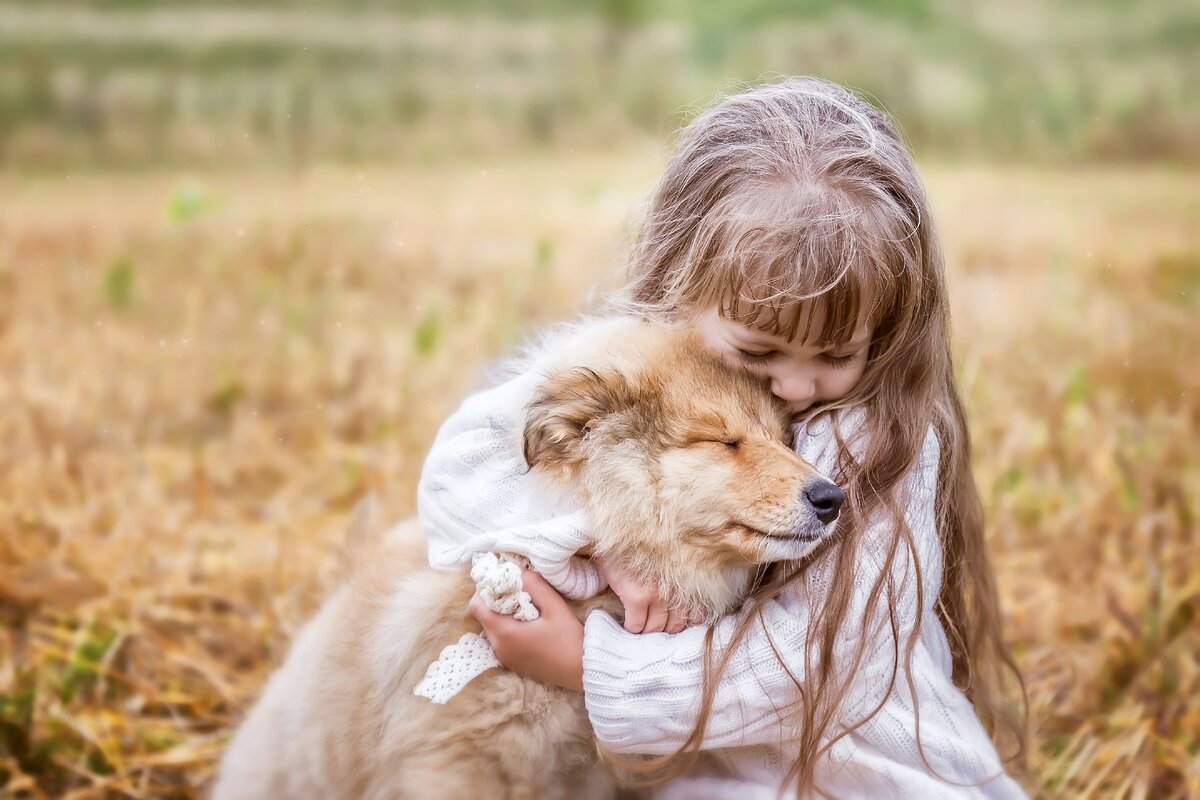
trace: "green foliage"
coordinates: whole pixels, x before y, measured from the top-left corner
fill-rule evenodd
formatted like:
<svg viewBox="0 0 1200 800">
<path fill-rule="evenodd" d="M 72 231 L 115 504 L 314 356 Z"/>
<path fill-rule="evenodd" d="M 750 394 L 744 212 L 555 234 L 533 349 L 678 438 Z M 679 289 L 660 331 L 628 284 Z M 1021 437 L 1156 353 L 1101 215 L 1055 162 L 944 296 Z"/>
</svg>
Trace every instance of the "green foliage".
<svg viewBox="0 0 1200 800">
<path fill-rule="evenodd" d="M 1091 396 L 1094 391 L 1085 366 L 1075 365 L 1070 374 L 1065 392 L 1065 402 L 1068 407 L 1085 403 Z"/>
<path fill-rule="evenodd" d="M 101 663 L 119 637 L 116 631 L 102 624 L 93 622 L 85 630 L 69 661 L 60 674 L 59 698 L 64 703 L 69 703 L 92 688 L 101 674 Z"/>
<path fill-rule="evenodd" d="M 21 769 L 28 773 L 56 774 L 58 768 L 53 761 L 53 755 L 62 743 L 36 735 L 34 726 L 38 699 L 36 684 L 38 673 L 33 669 L 19 669 L 11 678 L 11 682 L 4 692 L 0 693 L 0 754 L 12 758 Z M 0 778 L 5 775 L 5 768 L 0 765 Z"/>
<path fill-rule="evenodd" d="M 994 485 L 994 490 L 998 493 L 1006 493 L 1014 491 L 1021 485 L 1025 478 L 1026 474 L 1024 469 L 1018 466 L 1014 466 L 1009 468 L 996 479 Z"/>
<path fill-rule="evenodd" d="M 120 310 L 128 308 L 132 303 L 134 287 L 134 268 L 132 262 L 127 258 L 121 258 L 112 265 L 105 274 L 104 283 L 104 293 L 108 301 L 113 308 Z"/>
<path fill-rule="evenodd" d="M 167 208 L 168 217 L 173 221 L 180 223 L 186 222 L 199 216 L 212 208 L 213 200 L 201 186 L 194 184 L 187 184 L 180 187 L 168 197 Z"/>
<path fill-rule="evenodd" d="M 437 347 L 439 338 L 440 318 L 437 309 L 431 309 L 423 318 L 414 330 L 413 341 L 415 351 L 422 356 L 431 355 Z"/>
<path fill-rule="evenodd" d="M 548 278 L 551 271 L 554 257 L 554 243 L 549 237 L 542 237 L 537 240 L 535 252 L 535 278 L 540 281 Z"/>
<path fill-rule="evenodd" d="M 24 736 L 32 724 L 35 699 L 35 692 L 28 678 L 28 674 L 17 674 L 12 689 L 0 695 L 0 742 L 6 752 L 19 752 L 24 749 Z"/>
<path fill-rule="evenodd" d="M 264 162 L 294 167 L 315 159 L 423 158 L 552 145 L 599 147 L 650 135 L 664 138 L 699 103 L 723 90 L 785 74 L 814 73 L 857 87 L 894 112 L 917 148 L 942 153 L 1060 161 L 1105 158 L 1200 159 L 1200 142 L 1194 110 L 1200 101 L 1200 7 L 1183 0 L 1160 0 L 1135 6 L 1081 4 L 1072 0 L 1017 4 L 1007 21 L 980 8 L 921 0 L 836 2 L 829 0 L 686 3 L 681 0 L 588 0 L 574 4 L 519 0 L 498 6 L 479 0 L 376 2 L 369 0 L 263 0 L 233 5 L 212 0 L 98 0 L 29 4 L 0 0 L 0 75 L 0 165 L 37 167 Z M 471 36 L 456 35 L 461 18 L 469 18 Z"/>
</svg>

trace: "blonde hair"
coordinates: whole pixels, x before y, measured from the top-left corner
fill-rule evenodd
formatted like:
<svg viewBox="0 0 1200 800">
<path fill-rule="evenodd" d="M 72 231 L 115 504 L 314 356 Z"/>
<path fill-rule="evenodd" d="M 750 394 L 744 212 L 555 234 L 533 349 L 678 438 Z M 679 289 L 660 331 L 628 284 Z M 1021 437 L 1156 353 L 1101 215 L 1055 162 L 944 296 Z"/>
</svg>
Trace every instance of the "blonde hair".
<svg viewBox="0 0 1200 800">
<path fill-rule="evenodd" d="M 943 557 L 943 583 L 935 605 L 953 653 L 953 681 L 967 694 L 993 738 L 1012 738 L 1015 760 L 1024 753 L 1025 726 L 1002 695 L 1005 669 L 1022 682 L 1002 638 L 998 597 L 984 541 L 981 504 L 970 470 L 970 440 L 949 350 L 949 314 L 943 260 L 924 190 L 911 155 L 887 116 L 845 88 L 815 78 L 791 78 L 731 95 L 694 118 L 683 130 L 675 152 L 656 187 L 634 245 L 624 306 L 660 321 L 685 325 L 691 313 L 716 306 L 721 315 L 777 335 L 817 345 L 847 342 L 862 320 L 874 328 L 864 375 L 848 396 L 809 410 L 809 417 L 856 405 L 865 406 L 868 449 L 857 461 L 841 441 L 837 480 L 847 495 L 840 541 L 815 557 L 836 559 L 838 575 L 852 576 L 866 522 L 886 513 L 896 534 L 870 595 L 886 602 L 894 637 L 898 637 L 889 576 L 898 555 L 906 553 L 916 563 L 915 543 L 903 517 L 899 485 L 914 467 L 931 425 L 940 443 L 936 516 Z M 847 725 L 838 715 L 866 646 L 862 641 L 853 664 L 831 664 L 840 631 L 867 621 L 847 620 L 852 588 L 846 579 L 812 615 L 807 650 L 822 657 L 797 685 L 804 699 L 797 713 L 798 755 L 785 780 L 802 794 L 815 791 L 814 767 L 831 746 L 880 711 Z M 673 758 L 636 762 L 606 753 L 609 762 L 655 781 L 678 774 L 698 752 L 720 674 L 738 642 L 759 622 L 762 606 L 804 575 L 805 565 L 772 571 L 759 583 L 723 656 L 715 658 L 710 646 L 701 713 L 692 737 Z M 911 658 L 920 630 L 920 601 L 913 631 L 906 642 L 894 641 L 895 660 L 888 695 L 900 678 L 912 686 Z M 819 329 L 812 325 L 816 304 L 824 311 Z M 919 601 L 924 592 L 919 570 L 914 570 Z"/>
</svg>

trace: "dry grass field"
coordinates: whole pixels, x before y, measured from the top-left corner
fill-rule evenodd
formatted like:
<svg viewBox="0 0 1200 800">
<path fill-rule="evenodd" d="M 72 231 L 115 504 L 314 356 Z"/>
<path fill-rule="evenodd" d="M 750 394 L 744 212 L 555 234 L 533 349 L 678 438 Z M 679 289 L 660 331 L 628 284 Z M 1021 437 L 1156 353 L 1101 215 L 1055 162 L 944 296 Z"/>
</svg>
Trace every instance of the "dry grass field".
<svg viewBox="0 0 1200 800">
<path fill-rule="evenodd" d="M 297 629 L 336 579 L 338 542 L 356 502 L 373 491 L 393 518 L 412 512 L 415 475 L 439 422 L 479 377 L 484 360 L 510 350 L 521 336 L 584 305 L 590 287 L 619 278 L 624 235 L 660 164 L 646 150 L 443 166 L 234 173 L 0 177 L 0 797 L 200 797 L 224 742 Z M 1200 795 L 1200 173 L 1126 168 L 1061 171 L 934 167 L 926 172 L 950 255 L 958 363 L 976 440 L 976 476 L 984 494 L 1011 638 L 1028 681 L 1035 732 L 1027 786 L 1035 797 L 1172 798 Z"/>
</svg>

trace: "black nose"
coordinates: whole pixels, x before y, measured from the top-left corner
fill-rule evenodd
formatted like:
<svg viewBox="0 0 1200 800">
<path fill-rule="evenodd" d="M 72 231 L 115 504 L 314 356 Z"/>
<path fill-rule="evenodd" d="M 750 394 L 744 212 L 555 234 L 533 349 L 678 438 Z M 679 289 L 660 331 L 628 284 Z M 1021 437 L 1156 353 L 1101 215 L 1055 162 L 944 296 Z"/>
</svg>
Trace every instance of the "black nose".
<svg viewBox="0 0 1200 800">
<path fill-rule="evenodd" d="M 846 498 L 838 486 L 828 480 L 821 480 L 805 489 L 804 494 L 820 521 L 827 524 L 837 519 L 840 507 Z"/>
</svg>

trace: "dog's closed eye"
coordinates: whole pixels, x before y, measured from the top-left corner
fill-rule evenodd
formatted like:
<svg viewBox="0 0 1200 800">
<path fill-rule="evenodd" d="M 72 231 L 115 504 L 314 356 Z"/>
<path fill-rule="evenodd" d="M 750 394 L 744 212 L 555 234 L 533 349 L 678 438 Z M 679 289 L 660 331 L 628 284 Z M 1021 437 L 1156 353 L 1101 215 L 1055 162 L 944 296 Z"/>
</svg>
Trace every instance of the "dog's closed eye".
<svg viewBox="0 0 1200 800">
<path fill-rule="evenodd" d="M 739 450 L 743 443 L 741 439 L 737 438 L 721 437 L 717 438 L 707 437 L 696 437 L 687 439 L 685 443 L 685 447 L 690 447 L 702 445 L 719 445 L 731 451 L 735 452 Z"/>
</svg>

